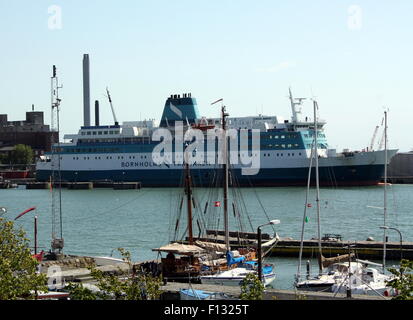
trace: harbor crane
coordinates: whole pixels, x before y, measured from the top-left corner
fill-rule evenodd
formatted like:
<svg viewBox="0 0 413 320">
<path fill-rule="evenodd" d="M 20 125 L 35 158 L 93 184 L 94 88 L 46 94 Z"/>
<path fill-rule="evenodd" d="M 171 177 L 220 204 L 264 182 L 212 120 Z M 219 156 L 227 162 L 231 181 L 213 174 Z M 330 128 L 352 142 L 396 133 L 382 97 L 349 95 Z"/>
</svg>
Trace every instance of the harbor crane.
<svg viewBox="0 0 413 320">
<path fill-rule="evenodd" d="M 117 120 L 113 106 L 113 105 L 110 94 L 108 88 L 109 87 L 106 87 L 107 97 L 109 101 L 111 108 L 112 114 L 114 119 L 115 125 L 118 125 L 119 124 Z"/>
<path fill-rule="evenodd" d="M 378 131 L 379 127 L 378 124 L 375 128 L 371 141 L 369 148 L 369 151 L 373 151 L 374 144 Z"/>
</svg>

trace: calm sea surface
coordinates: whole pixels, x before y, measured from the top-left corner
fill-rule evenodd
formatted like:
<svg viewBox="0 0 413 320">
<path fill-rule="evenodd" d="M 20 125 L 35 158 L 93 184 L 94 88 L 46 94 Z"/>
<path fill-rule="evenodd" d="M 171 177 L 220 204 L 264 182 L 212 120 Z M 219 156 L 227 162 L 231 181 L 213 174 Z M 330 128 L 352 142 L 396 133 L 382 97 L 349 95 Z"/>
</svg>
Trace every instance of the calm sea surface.
<svg viewBox="0 0 413 320">
<path fill-rule="evenodd" d="M 123 190 L 115 191 L 111 189 L 77 190 L 62 190 L 63 236 L 65 243 L 64 253 L 79 255 L 110 255 L 113 249 L 120 247 L 127 249 L 132 253 L 133 260 L 138 261 L 157 258 L 157 253 L 150 250 L 167 243 L 174 238 L 174 231 L 182 190 L 178 188 L 164 189 L 144 188 L 140 190 Z M 321 232 L 342 234 L 344 240 L 366 240 L 369 236 L 382 241 L 383 231 L 379 229 L 383 222 L 384 186 L 356 188 L 322 188 L 320 192 L 321 204 Z M 281 224 L 276 226 L 275 231 L 282 237 L 300 238 L 304 207 L 306 188 L 259 188 L 238 190 L 238 196 L 233 198 L 239 208 L 244 206 L 249 218 L 244 215 L 245 231 L 255 231 L 258 226 L 267 222 L 267 218 L 281 220 Z M 29 239 L 33 242 L 33 225 L 34 215 L 38 215 L 38 245 L 46 250 L 50 248 L 51 232 L 51 207 L 52 199 L 50 190 L 26 190 L 23 186 L 16 189 L 0 190 L 0 207 L 6 207 L 8 211 L 2 216 L 12 220 L 21 212 L 31 207 L 36 207 L 36 211 L 31 212 L 16 221 L 16 225 L 22 227 L 26 232 Z M 388 225 L 398 228 L 402 232 L 404 241 L 413 241 L 413 185 L 394 185 L 388 187 Z M 213 208 L 214 201 L 222 201 L 219 189 L 195 189 L 194 194 L 198 204 L 195 214 L 198 219 L 209 222 L 214 217 L 222 226 L 221 208 Z M 267 262 L 276 263 L 277 277 L 275 288 L 286 289 L 292 288 L 294 276 L 297 269 L 297 258 L 268 258 Z M 309 220 L 306 224 L 305 238 L 309 239 L 317 236 L 315 193 L 312 189 L 309 200 L 313 207 L 308 210 Z M 185 202 L 178 235 L 180 239 L 185 231 Z M 389 230 L 389 241 L 399 241 L 399 236 L 395 231 Z M 235 229 L 238 225 L 231 210 L 231 229 Z M 273 233 L 271 226 L 263 227 L 263 232 Z M 209 203 L 209 213 L 203 214 L 206 201 Z M 198 235 L 198 229 L 195 223 L 194 234 Z"/>
</svg>

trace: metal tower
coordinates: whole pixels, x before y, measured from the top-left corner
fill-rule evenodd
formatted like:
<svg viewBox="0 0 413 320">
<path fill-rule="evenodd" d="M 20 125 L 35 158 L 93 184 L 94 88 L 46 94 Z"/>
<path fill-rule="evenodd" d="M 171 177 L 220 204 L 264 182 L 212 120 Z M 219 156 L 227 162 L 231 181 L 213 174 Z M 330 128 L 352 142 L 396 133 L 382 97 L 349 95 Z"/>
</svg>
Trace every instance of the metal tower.
<svg viewBox="0 0 413 320">
<path fill-rule="evenodd" d="M 61 201 L 62 197 L 61 192 L 61 157 L 60 152 L 61 152 L 59 136 L 60 135 L 59 110 L 61 100 L 59 97 L 59 89 L 64 86 L 59 86 L 58 78 L 56 74 L 56 68 L 53 64 L 53 74 L 51 78 L 51 129 L 53 132 L 57 132 L 57 141 L 54 141 L 56 136 L 52 135 L 51 163 L 52 171 L 50 178 L 50 183 L 52 202 L 52 237 L 51 248 L 53 253 L 58 254 L 62 253 L 64 242 L 62 232 L 62 214 Z M 55 183 L 56 179 L 58 183 Z"/>
</svg>

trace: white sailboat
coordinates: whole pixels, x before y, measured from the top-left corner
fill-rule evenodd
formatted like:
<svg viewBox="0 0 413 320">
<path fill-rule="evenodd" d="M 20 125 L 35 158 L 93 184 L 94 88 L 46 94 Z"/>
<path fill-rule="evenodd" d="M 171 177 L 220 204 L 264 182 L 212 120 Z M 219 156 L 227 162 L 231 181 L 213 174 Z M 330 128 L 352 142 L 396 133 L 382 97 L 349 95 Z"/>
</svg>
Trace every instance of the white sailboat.
<svg viewBox="0 0 413 320">
<path fill-rule="evenodd" d="M 295 281 L 295 286 L 298 290 L 313 291 L 330 291 L 332 286 L 340 279 L 342 279 L 346 276 L 348 272 L 354 272 L 359 267 L 359 263 L 354 263 L 346 264 L 341 262 L 348 259 L 347 255 L 342 256 L 331 259 L 325 259 L 322 254 L 321 236 L 320 217 L 320 203 L 319 180 L 318 153 L 318 127 L 317 112 L 318 106 L 316 100 L 313 101 L 314 113 L 314 144 L 310 161 L 308 177 L 308 181 L 304 214 L 302 225 L 301 240 L 298 269 Z M 304 234 L 304 228 L 307 216 L 307 204 L 310 185 L 312 163 L 313 157 L 315 160 L 316 194 L 317 212 L 318 240 L 319 272 L 314 278 L 307 274 L 306 279 L 302 280 L 301 277 L 301 270 Z M 324 270 L 324 262 L 330 260 L 329 261 L 327 270 Z M 308 274 L 309 272 L 309 264 L 308 266 Z"/>
<path fill-rule="evenodd" d="M 350 273 L 343 281 L 335 283 L 332 287 L 332 291 L 336 293 L 342 293 L 347 292 L 357 294 L 375 295 L 386 296 L 391 296 L 396 294 L 395 290 L 386 283 L 391 280 L 393 276 L 385 274 L 386 256 L 386 245 L 387 239 L 386 232 L 386 228 L 384 228 L 383 243 L 383 264 L 376 264 L 368 261 L 364 261 L 366 266 L 354 273 Z M 387 226 L 387 113 L 385 110 L 384 115 L 385 122 L 384 133 L 385 159 L 384 182 L 384 226 Z M 376 268 L 370 267 L 370 265 L 381 267 L 382 271 Z"/>
<path fill-rule="evenodd" d="M 235 298 L 233 298 L 222 292 L 216 292 L 201 290 L 193 289 L 192 287 L 188 289 L 183 289 L 179 290 L 180 300 L 235 300 Z"/>
</svg>

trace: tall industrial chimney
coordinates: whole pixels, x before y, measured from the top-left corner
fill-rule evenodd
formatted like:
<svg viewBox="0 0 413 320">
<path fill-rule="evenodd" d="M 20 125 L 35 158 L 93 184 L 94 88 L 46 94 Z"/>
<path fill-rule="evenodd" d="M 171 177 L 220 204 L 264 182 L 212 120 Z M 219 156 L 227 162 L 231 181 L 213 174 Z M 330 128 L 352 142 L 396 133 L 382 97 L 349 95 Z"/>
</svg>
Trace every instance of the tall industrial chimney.
<svg viewBox="0 0 413 320">
<path fill-rule="evenodd" d="M 95 100 L 95 126 L 99 126 L 99 101 L 97 100 Z"/>
<path fill-rule="evenodd" d="M 90 126 L 90 87 L 89 66 L 89 55 L 84 53 L 83 58 L 83 89 L 84 119 L 84 126 Z"/>
</svg>

